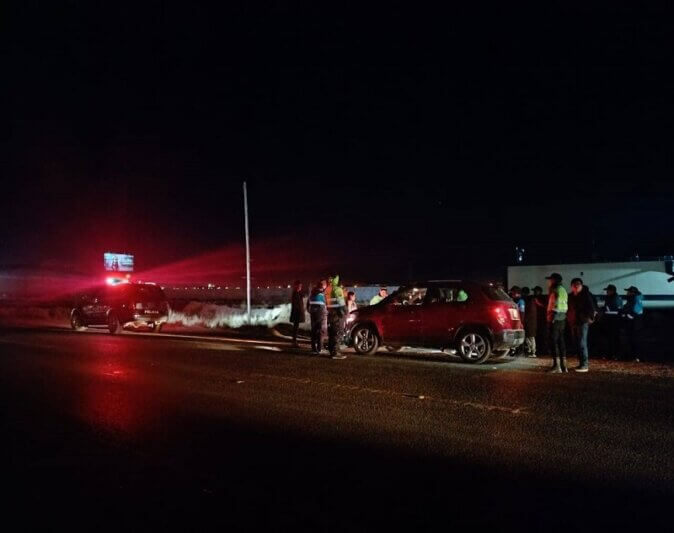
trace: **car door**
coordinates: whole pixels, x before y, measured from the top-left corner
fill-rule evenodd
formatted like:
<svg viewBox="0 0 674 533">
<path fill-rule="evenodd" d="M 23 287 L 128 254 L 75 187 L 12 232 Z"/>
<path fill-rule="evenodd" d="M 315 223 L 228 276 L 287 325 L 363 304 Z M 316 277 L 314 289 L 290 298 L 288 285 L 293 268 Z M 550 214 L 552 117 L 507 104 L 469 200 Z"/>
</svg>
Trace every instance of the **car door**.
<svg viewBox="0 0 674 533">
<path fill-rule="evenodd" d="M 400 291 L 392 296 L 386 304 L 385 313 L 382 321 L 383 325 L 383 342 L 400 345 L 420 345 L 422 338 L 421 319 L 420 310 L 427 288 L 411 288 Z"/>
<path fill-rule="evenodd" d="M 432 290 L 428 293 L 421 310 L 421 322 L 423 333 L 423 345 L 438 347 L 447 347 L 451 342 L 458 328 L 465 322 L 471 302 L 467 292 L 460 287 L 443 287 L 436 290 Z"/>
<path fill-rule="evenodd" d="M 97 298 L 95 293 L 88 294 L 81 295 L 79 306 L 82 315 L 82 319 L 84 324 L 90 324 L 95 323 L 95 310 Z"/>
<path fill-rule="evenodd" d="M 106 323 L 106 312 L 107 288 L 103 288 L 94 293 L 94 300 L 92 306 L 90 323 L 99 325 Z"/>
</svg>

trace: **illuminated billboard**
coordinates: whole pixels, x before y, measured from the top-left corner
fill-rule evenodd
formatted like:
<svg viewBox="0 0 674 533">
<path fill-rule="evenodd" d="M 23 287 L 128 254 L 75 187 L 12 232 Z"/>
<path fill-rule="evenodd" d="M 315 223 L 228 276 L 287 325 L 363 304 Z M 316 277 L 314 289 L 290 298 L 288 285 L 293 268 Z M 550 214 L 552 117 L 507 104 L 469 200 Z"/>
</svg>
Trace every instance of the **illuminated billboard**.
<svg viewBox="0 0 674 533">
<path fill-rule="evenodd" d="M 134 268 L 134 255 L 105 252 L 104 255 L 104 270 L 112 272 L 133 272 Z"/>
</svg>

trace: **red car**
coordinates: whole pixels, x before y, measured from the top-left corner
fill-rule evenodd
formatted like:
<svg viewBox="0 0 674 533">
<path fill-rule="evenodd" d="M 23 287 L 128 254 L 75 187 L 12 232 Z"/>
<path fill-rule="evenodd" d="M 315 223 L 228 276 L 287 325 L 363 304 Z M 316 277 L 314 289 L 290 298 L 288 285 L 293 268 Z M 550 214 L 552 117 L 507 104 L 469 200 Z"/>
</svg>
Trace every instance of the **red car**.
<svg viewBox="0 0 674 533">
<path fill-rule="evenodd" d="M 375 305 L 358 309 L 347 316 L 348 340 L 359 354 L 372 354 L 382 345 L 393 349 L 403 346 L 417 346 L 454 349 L 467 363 L 483 363 L 493 354 L 502 355 L 524 342 L 524 331 L 519 312 L 516 305 L 504 291 L 493 286 L 467 281 L 432 281 L 403 287 Z"/>
</svg>

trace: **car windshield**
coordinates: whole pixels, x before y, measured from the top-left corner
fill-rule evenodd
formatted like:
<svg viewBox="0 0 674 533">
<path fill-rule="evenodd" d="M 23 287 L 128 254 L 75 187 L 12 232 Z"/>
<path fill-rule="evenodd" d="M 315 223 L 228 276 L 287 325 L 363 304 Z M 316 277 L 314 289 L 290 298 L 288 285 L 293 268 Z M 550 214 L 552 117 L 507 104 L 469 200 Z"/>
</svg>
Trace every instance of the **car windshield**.
<svg viewBox="0 0 674 533">
<path fill-rule="evenodd" d="M 497 301 L 511 301 L 511 299 L 507 293 L 503 289 L 490 285 L 488 285 L 483 287 L 485 293 L 489 299 Z"/>
</svg>

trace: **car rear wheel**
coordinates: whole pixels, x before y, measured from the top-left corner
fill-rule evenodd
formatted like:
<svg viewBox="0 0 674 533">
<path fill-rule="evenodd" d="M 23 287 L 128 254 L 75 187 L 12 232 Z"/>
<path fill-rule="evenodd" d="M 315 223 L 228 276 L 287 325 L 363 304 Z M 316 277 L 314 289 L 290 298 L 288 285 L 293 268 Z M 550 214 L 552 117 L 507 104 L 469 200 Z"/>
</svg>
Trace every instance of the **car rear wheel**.
<svg viewBox="0 0 674 533">
<path fill-rule="evenodd" d="M 352 337 L 355 350 L 358 354 L 369 355 L 375 353 L 379 346 L 379 340 L 374 330 L 368 326 L 357 326 L 354 331 Z"/>
<path fill-rule="evenodd" d="M 489 358 L 491 354 L 491 344 L 488 338 L 483 333 L 476 331 L 469 331 L 461 334 L 457 346 L 459 355 L 465 362 L 473 364 L 478 364 L 483 362 Z"/>
<path fill-rule="evenodd" d="M 81 317 L 80 313 L 76 312 L 71 315 L 71 328 L 76 331 L 81 331 L 85 329 L 85 327 Z"/>
<path fill-rule="evenodd" d="M 108 316 L 108 329 L 111 334 L 117 334 L 121 332 L 122 328 L 119 320 L 116 314 L 110 313 Z"/>
</svg>

